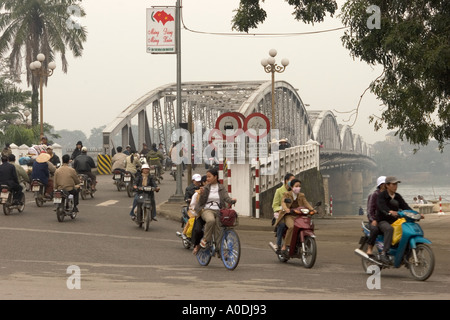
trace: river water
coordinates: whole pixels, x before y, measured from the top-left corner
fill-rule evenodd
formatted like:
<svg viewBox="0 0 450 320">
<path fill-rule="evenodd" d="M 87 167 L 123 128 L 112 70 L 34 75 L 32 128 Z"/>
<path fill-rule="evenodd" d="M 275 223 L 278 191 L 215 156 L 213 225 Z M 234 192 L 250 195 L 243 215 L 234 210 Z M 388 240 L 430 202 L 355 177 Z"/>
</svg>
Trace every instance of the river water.
<svg viewBox="0 0 450 320">
<path fill-rule="evenodd" d="M 450 202 L 450 185 L 445 185 L 435 186 L 430 183 L 426 183 L 419 185 L 400 183 L 398 186 L 397 192 L 401 195 L 410 206 L 414 203 L 413 198 L 421 195 L 431 204 L 430 200 L 434 200 L 438 201 L 440 196 L 442 197 L 442 203 L 446 202 L 446 203 Z M 333 216 L 354 215 L 358 215 L 360 206 L 364 211 L 364 216 L 367 212 L 367 196 L 376 189 L 372 189 L 369 194 L 364 195 L 360 202 L 340 202 L 333 198 L 333 205 L 332 210 Z"/>
</svg>

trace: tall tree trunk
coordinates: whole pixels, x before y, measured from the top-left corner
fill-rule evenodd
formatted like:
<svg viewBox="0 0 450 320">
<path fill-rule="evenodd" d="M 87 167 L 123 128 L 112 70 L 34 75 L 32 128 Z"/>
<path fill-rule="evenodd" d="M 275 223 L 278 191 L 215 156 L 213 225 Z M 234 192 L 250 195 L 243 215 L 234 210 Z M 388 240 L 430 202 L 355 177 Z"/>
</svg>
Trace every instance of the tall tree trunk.
<svg viewBox="0 0 450 320">
<path fill-rule="evenodd" d="M 31 114 L 32 126 L 35 126 L 39 124 L 39 85 L 34 82 L 33 80 L 32 85 L 32 91 L 31 110 Z"/>
</svg>

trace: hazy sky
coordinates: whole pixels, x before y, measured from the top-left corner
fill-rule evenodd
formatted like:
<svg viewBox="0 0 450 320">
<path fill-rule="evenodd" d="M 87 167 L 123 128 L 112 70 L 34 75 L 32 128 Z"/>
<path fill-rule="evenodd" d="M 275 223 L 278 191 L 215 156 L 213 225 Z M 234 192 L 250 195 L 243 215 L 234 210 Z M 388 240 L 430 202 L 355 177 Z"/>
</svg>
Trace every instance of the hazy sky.
<svg viewBox="0 0 450 320">
<path fill-rule="evenodd" d="M 82 5 L 88 15 L 80 20 L 82 25 L 87 27 L 88 35 L 83 57 L 76 59 L 69 55 L 69 67 L 67 75 L 61 71 L 61 62 L 56 60 L 58 66 L 44 91 L 44 121 L 53 125 L 56 129 L 81 130 L 89 136 L 91 129 L 108 124 L 133 102 L 156 87 L 176 82 L 176 55 L 155 55 L 146 53 L 146 8 L 162 5 L 175 6 L 176 0 L 143 1 L 139 0 L 83 0 Z M 355 118 L 349 119 L 348 113 L 339 113 L 353 110 L 357 105 L 361 95 L 373 79 L 381 74 L 381 67 L 372 67 L 361 61 L 352 59 L 340 40 L 344 30 L 312 35 L 273 37 L 251 36 L 223 36 L 198 34 L 182 29 L 182 81 L 221 81 L 270 80 L 270 75 L 265 73 L 260 63 L 262 58 L 268 57 L 268 52 L 272 47 L 278 51 L 277 62 L 286 57 L 290 62 L 285 72 L 276 76 L 276 80 L 285 80 L 295 87 L 304 103 L 310 105 L 307 109 L 333 110 L 340 124 L 352 124 Z M 239 0 L 184 0 L 182 12 L 185 25 L 190 29 L 207 32 L 231 32 L 232 11 L 238 7 Z M 292 15 L 293 9 L 283 0 L 273 0 L 262 3 L 268 14 L 267 21 L 251 33 L 288 33 L 316 31 L 340 27 L 342 22 L 336 17 L 327 17 L 325 22 L 311 26 L 295 20 Z M 352 132 L 360 134 L 368 144 L 385 138 L 386 130 L 375 132 L 368 120 L 370 114 L 381 115 L 380 102 L 368 91 L 361 104 L 359 115 Z M 346 2 L 338 0 L 339 7 Z"/>
</svg>

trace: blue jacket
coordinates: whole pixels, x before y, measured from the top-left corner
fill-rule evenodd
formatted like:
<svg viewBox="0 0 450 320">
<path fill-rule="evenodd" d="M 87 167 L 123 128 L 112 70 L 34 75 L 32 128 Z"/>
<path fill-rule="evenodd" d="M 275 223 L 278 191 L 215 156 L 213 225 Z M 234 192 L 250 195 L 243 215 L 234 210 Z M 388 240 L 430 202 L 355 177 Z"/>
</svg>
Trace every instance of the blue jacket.
<svg viewBox="0 0 450 320">
<path fill-rule="evenodd" d="M 47 185 L 49 177 L 49 173 L 48 164 L 47 162 L 41 163 L 36 162 L 38 161 L 34 161 L 33 166 L 31 178 L 32 176 L 32 179 L 40 179 L 43 184 Z"/>
</svg>

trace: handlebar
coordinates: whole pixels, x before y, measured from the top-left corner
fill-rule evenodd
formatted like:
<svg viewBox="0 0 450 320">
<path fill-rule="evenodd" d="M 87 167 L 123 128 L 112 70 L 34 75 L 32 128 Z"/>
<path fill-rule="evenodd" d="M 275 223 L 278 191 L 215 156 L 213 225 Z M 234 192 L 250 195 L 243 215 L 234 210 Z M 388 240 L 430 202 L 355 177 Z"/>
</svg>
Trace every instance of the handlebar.
<svg viewBox="0 0 450 320">
<path fill-rule="evenodd" d="M 144 187 L 135 187 L 136 192 L 137 191 L 144 192 L 153 192 L 151 191 L 159 192 L 160 188 L 158 187 L 152 187 L 146 186 Z"/>
</svg>

